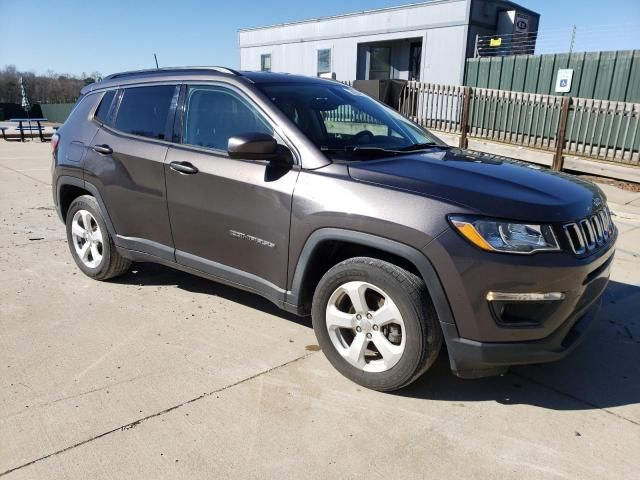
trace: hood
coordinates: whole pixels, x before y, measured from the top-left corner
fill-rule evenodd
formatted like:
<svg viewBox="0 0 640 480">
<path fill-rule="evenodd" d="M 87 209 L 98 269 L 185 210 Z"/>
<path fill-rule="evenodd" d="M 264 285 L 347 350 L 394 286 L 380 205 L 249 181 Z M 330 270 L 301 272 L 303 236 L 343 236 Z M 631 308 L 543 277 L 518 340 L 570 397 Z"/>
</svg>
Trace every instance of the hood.
<svg viewBox="0 0 640 480">
<path fill-rule="evenodd" d="M 563 222 L 588 216 L 605 202 L 604 194 L 597 186 L 572 176 L 515 160 L 488 154 L 455 148 L 445 151 L 419 152 L 398 156 L 349 162 L 349 174 L 354 180 L 391 187 L 445 200 L 466 207 L 483 215 L 516 220 L 544 222 Z"/>
</svg>

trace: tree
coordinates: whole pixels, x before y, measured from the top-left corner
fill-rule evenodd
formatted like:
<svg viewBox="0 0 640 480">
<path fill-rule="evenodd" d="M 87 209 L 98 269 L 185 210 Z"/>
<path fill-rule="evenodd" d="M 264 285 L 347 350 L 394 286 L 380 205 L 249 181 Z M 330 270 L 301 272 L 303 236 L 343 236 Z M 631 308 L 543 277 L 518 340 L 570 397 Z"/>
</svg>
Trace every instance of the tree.
<svg viewBox="0 0 640 480">
<path fill-rule="evenodd" d="M 68 74 L 59 74 L 49 70 L 43 75 L 38 75 L 32 72 L 21 72 L 13 65 L 8 65 L 0 70 L 0 103 L 20 103 L 20 96 L 19 79 L 22 75 L 28 96 L 33 104 L 60 103 L 74 103 L 80 95 L 80 91 L 84 86 L 102 79 L 100 72 L 93 72 L 89 75 L 84 74 L 80 77 L 73 76 Z"/>
</svg>

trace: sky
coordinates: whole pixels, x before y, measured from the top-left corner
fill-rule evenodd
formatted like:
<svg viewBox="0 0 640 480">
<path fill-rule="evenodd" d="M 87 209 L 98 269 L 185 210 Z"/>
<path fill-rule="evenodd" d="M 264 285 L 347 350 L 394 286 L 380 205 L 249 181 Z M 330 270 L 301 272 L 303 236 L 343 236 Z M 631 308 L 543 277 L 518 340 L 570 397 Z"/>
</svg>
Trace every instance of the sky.
<svg viewBox="0 0 640 480">
<path fill-rule="evenodd" d="M 0 67 L 13 63 L 21 71 L 44 73 L 49 70 L 76 75 L 98 71 L 104 75 L 120 71 L 154 67 L 153 53 L 157 53 L 160 66 L 205 65 L 239 66 L 238 29 L 406 4 L 412 0 L 326 0 L 320 1 L 290 0 L 234 1 L 200 0 L 58 0 L 52 3 L 33 0 L 0 0 Z M 566 51 L 573 24 L 577 27 L 576 51 L 628 49 L 640 49 L 640 0 L 521 0 L 516 2 L 541 14 L 539 53 Z"/>
</svg>

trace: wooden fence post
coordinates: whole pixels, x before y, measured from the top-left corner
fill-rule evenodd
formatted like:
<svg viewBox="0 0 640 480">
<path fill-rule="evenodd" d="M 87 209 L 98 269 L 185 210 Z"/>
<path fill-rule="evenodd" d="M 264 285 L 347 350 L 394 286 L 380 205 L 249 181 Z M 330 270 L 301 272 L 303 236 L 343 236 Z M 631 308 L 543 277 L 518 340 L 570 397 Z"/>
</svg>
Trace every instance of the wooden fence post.
<svg viewBox="0 0 640 480">
<path fill-rule="evenodd" d="M 469 114 L 471 91 L 471 87 L 465 86 L 463 89 L 463 100 L 461 122 L 461 135 L 459 141 L 459 148 L 467 148 L 468 144 L 467 138 L 469 127 Z"/>
<path fill-rule="evenodd" d="M 562 171 L 564 159 L 563 156 L 567 123 L 571 101 L 571 97 L 565 96 L 562 100 L 559 120 L 558 125 L 558 129 L 556 133 L 556 145 L 555 154 L 553 160 L 552 169 L 556 171 Z"/>
</svg>

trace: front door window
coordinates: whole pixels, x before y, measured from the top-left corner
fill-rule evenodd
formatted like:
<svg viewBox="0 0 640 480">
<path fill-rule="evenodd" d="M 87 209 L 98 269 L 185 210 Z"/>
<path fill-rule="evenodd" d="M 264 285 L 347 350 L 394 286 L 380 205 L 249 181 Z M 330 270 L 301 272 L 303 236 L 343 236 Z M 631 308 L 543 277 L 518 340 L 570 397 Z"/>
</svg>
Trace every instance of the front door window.
<svg viewBox="0 0 640 480">
<path fill-rule="evenodd" d="M 227 152 L 228 140 L 233 136 L 249 133 L 266 133 L 273 136 L 273 130 L 257 110 L 239 95 L 227 88 L 215 86 L 189 86 L 186 103 L 186 110 L 183 131 L 183 143 Z"/>
</svg>

